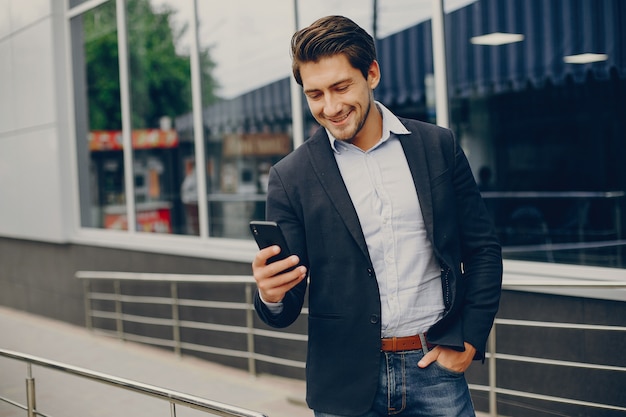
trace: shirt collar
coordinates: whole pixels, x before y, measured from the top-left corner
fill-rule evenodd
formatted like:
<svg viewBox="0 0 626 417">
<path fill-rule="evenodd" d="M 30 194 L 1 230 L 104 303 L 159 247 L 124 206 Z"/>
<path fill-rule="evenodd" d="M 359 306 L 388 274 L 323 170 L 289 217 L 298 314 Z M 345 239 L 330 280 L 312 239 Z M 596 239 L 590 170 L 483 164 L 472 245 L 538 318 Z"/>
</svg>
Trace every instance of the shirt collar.
<svg viewBox="0 0 626 417">
<path fill-rule="evenodd" d="M 372 149 L 376 148 L 382 143 L 388 140 L 392 134 L 398 135 L 411 133 L 389 109 L 379 102 L 375 100 L 375 104 L 381 113 L 383 121 L 382 131 L 382 135 L 377 145 L 375 145 Z M 327 134 L 332 148 L 334 152 L 338 153 L 340 152 L 336 145 L 338 141 L 327 128 L 326 130 Z"/>
</svg>

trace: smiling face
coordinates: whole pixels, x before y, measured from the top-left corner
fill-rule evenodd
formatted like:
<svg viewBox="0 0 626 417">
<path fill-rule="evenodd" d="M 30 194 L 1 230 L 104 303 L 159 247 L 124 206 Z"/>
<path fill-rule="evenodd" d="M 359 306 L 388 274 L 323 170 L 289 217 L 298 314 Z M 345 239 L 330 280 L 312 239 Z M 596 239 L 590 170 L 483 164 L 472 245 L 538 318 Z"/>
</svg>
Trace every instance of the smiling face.
<svg viewBox="0 0 626 417">
<path fill-rule="evenodd" d="M 319 124 L 328 129 L 336 139 L 349 142 L 365 150 L 375 145 L 380 138 L 382 130 L 382 118 L 374 104 L 373 91 L 380 79 L 380 73 L 377 61 L 373 61 L 368 71 L 367 80 L 362 72 L 352 66 L 344 54 L 336 54 L 322 58 L 315 62 L 305 62 L 300 65 L 300 73 L 303 88 L 311 112 Z"/>
</svg>

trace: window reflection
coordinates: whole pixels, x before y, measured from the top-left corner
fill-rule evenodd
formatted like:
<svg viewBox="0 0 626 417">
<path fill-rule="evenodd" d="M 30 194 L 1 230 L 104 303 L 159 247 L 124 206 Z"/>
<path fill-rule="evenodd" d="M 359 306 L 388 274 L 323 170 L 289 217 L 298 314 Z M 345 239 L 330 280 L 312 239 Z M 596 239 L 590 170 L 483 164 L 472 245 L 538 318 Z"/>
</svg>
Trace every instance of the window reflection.
<svg viewBox="0 0 626 417">
<path fill-rule="evenodd" d="M 505 257 L 513 259 L 623 267 L 624 252 L 622 211 L 624 207 L 624 166 L 622 162 L 624 149 L 624 95 L 615 92 L 624 90 L 624 77 L 615 70 L 623 58 L 619 28 L 624 24 L 620 1 L 502 2 L 495 0 L 480 0 L 447 14 L 451 117 L 452 127 L 466 151 L 477 177 L 488 172 L 489 182 L 483 189 L 487 204 L 493 215 L 502 243 Z"/>
<path fill-rule="evenodd" d="M 126 3 L 128 36 L 129 83 L 133 150 L 133 166 L 136 225 L 137 231 L 164 233 L 198 234 L 197 226 L 186 210 L 184 201 L 189 201 L 193 193 L 188 184 L 183 188 L 183 183 L 193 170 L 195 153 L 192 133 L 188 132 L 182 137 L 173 122 L 179 116 L 190 112 L 192 108 L 191 83 L 190 48 L 186 42 L 191 11 L 191 1 L 133 0 Z"/>
<path fill-rule="evenodd" d="M 138 231 L 201 235 L 199 206 L 206 198 L 208 236 L 249 240 L 248 221 L 264 217 L 267 174 L 270 167 L 293 149 L 289 42 L 295 27 L 295 4 L 300 28 L 327 14 L 345 14 L 376 35 L 382 79 L 375 96 L 396 114 L 432 122 L 436 121 L 430 0 L 370 2 L 366 8 L 361 0 L 298 2 L 279 0 L 256 1 L 128 0 L 125 10 L 128 30 L 128 56 L 133 162 L 133 187 Z M 496 0 L 445 0 L 450 125 L 468 155 L 509 258 L 613 266 L 623 266 L 626 175 L 623 160 L 626 116 L 623 40 L 619 36 L 624 21 L 620 0 L 541 2 L 503 2 Z M 127 229 L 124 154 L 121 138 L 122 121 L 115 2 L 109 1 L 72 19 L 78 161 L 82 226 Z M 194 6 L 197 10 L 200 85 L 191 86 Z M 304 138 L 318 128 L 302 98 Z M 201 104 L 194 110 L 192 96 L 200 91 Z"/>
<path fill-rule="evenodd" d="M 203 121 L 205 128 L 205 149 L 209 237 L 251 239 L 247 223 L 254 219 L 265 219 L 265 197 L 269 167 L 292 151 L 290 95 L 288 77 L 289 67 L 289 39 L 293 26 L 293 10 L 289 2 L 271 2 L 275 7 L 265 2 L 249 0 L 227 3 L 215 1 L 205 1 L 198 4 L 199 37 L 201 48 L 209 51 L 214 63 L 215 95 L 207 94 L 203 83 Z"/>
<path fill-rule="evenodd" d="M 81 205 L 81 224 L 85 227 L 112 227 L 123 228 L 126 226 L 110 223 L 106 213 L 109 207 L 125 204 L 124 191 L 124 169 L 121 133 L 122 119 L 120 100 L 120 91 L 118 57 L 118 38 L 115 3 L 108 2 L 72 19 L 73 71 L 75 79 L 75 102 L 77 145 L 77 163 L 79 174 L 79 189 Z"/>
</svg>

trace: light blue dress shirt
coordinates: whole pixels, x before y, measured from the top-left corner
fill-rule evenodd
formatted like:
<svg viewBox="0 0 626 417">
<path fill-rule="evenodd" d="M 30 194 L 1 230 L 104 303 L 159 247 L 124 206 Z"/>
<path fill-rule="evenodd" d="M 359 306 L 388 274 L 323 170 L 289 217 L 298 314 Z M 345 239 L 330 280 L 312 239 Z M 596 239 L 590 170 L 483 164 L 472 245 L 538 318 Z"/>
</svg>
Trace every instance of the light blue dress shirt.
<svg viewBox="0 0 626 417">
<path fill-rule="evenodd" d="M 442 317 L 444 308 L 440 276 L 441 272 L 426 234 L 426 230 L 413 179 L 398 135 L 411 134 L 397 118 L 381 104 L 376 103 L 383 117 L 382 137 L 374 147 L 365 151 L 349 143 L 337 140 L 327 131 L 342 176 L 360 221 L 376 275 L 381 298 L 382 316 L 382 337 L 398 337 L 414 335 L 425 332 Z"/>
<path fill-rule="evenodd" d="M 374 147 L 366 151 L 346 142 L 337 140 L 327 131 L 336 160 L 361 224 L 372 263 L 376 274 L 381 300 L 381 337 L 402 337 L 424 333 L 442 317 L 444 309 L 439 267 L 426 234 L 426 230 L 413 179 L 398 135 L 411 134 L 397 117 L 381 104 L 375 102 L 383 117 L 382 137 Z M 278 314 L 282 309 L 282 303 L 268 303 L 264 301 L 272 313 Z"/>
</svg>

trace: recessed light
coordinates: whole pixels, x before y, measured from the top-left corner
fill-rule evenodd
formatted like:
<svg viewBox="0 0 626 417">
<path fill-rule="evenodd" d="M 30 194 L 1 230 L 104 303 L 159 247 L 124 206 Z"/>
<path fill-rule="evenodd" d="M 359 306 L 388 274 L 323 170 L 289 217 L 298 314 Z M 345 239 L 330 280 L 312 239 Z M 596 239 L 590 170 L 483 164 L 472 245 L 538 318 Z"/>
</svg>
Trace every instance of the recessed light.
<svg viewBox="0 0 626 417">
<path fill-rule="evenodd" d="M 608 60 L 608 55 L 604 54 L 592 53 L 584 53 L 582 54 L 573 55 L 565 56 L 563 59 L 565 63 L 576 64 L 584 64 L 588 63 L 599 62 Z"/>
<path fill-rule="evenodd" d="M 524 40 L 524 35 L 520 34 L 508 33 L 495 32 L 489 34 L 478 36 L 472 37 L 470 40 L 471 43 L 477 45 L 486 45 L 495 46 L 512 43 L 519 42 Z"/>
</svg>

